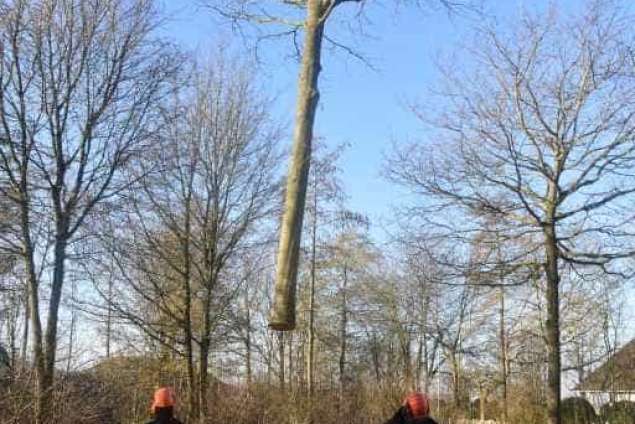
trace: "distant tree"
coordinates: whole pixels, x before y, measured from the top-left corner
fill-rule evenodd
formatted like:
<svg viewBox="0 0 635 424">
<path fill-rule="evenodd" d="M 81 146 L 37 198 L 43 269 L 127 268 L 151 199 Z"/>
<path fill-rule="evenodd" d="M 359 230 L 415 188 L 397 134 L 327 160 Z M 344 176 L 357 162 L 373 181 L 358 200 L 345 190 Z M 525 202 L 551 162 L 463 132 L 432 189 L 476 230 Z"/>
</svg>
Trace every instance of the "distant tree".
<svg viewBox="0 0 635 424">
<path fill-rule="evenodd" d="M 126 225 L 104 238 L 109 250 L 113 252 L 118 275 L 125 283 L 118 286 L 110 301 L 120 317 L 124 318 L 161 346 L 186 360 L 191 394 L 197 394 L 189 399 L 192 419 L 206 420 L 209 389 L 209 359 L 215 336 L 235 299 L 255 271 L 240 261 L 267 242 L 267 229 L 278 205 L 280 184 L 275 175 L 281 158 L 278 147 L 279 129 L 269 114 L 269 102 L 257 91 L 256 80 L 245 64 L 221 56 L 193 73 L 191 87 L 183 89 L 175 104 L 166 105 L 167 123 L 154 146 L 146 151 L 136 170 L 140 186 L 130 194 L 130 208 L 125 218 Z"/>
<path fill-rule="evenodd" d="M 549 423 L 560 424 L 561 362 L 560 282 L 563 267 L 596 267 L 615 273 L 630 274 L 628 263 L 619 260 L 633 255 L 633 231 L 628 214 L 635 194 L 633 171 L 635 163 L 635 111 L 631 100 L 635 92 L 630 45 L 631 30 L 628 17 L 609 4 L 592 2 L 578 18 L 557 20 L 555 14 L 526 17 L 511 31 L 486 28 L 477 33 L 478 44 L 467 50 L 475 62 L 464 66 L 462 72 L 447 71 L 439 102 L 446 105 L 430 122 L 437 128 L 437 143 L 415 144 L 396 150 L 388 165 L 388 173 L 392 181 L 407 187 L 426 200 L 411 211 L 429 221 L 441 237 L 446 236 L 469 244 L 469 235 L 487 228 L 486 223 L 492 220 L 505 230 L 500 243 L 516 253 L 515 265 L 531 269 L 537 263 L 546 282 L 546 337 L 549 355 L 548 390 Z M 513 248 L 521 240 L 525 250 Z"/>
<path fill-rule="evenodd" d="M 5 3 L 1 8 L 0 97 L 0 173 L 8 183 L 7 192 L 19 215 L 19 238 L 29 290 L 32 336 L 38 395 L 36 423 L 43 423 L 47 413 L 56 362 L 59 311 L 65 279 L 69 247 L 79 234 L 87 234 L 86 218 L 95 212 L 104 200 L 117 196 L 126 184 L 121 177 L 121 171 L 147 144 L 157 125 L 157 105 L 165 90 L 165 83 L 179 63 L 168 46 L 152 39 L 151 34 L 157 23 L 154 5 L 149 1 L 108 0 L 99 2 L 86 0 L 52 1 L 21 1 Z M 52 266 L 50 292 L 46 309 L 41 307 L 41 282 L 35 258 L 47 254 L 43 246 L 49 239 L 52 247 Z M 46 329 L 41 324 L 42 310 L 47 317 Z"/>
</svg>

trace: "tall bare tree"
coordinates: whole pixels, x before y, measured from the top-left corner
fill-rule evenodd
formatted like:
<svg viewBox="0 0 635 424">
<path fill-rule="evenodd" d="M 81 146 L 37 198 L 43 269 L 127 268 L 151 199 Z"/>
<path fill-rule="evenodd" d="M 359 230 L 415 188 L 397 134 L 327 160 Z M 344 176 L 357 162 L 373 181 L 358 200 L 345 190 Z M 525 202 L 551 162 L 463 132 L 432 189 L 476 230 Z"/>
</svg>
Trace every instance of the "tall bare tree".
<svg viewBox="0 0 635 424">
<path fill-rule="evenodd" d="M 308 194 L 310 201 L 307 211 L 311 220 L 306 224 L 310 246 L 309 251 L 309 277 L 308 300 L 308 342 L 306 359 L 306 379 L 308 392 L 312 396 L 315 386 L 315 350 L 317 305 L 316 296 L 318 280 L 318 251 L 322 246 L 320 241 L 324 228 L 328 228 L 333 222 L 335 218 L 335 210 L 342 209 L 343 191 L 337 175 L 339 170 L 337 163 L 342 153 L 344 146 L 339 146 L 332 150 L 326 150 L 324 145 L 318 142 L 313 144 L 313 164 L 310 169 Z"/>
<path fill-rule="evenodd" d="M 466 49 L 473 61 L 465 65 L 463 72 L 448 71 L 439 100 L 444 106 L 433 122 L 438 143 L 415 144 L 397 150 L 388 165 L 390 178 L 424 197 L 427 203 L 412 212 L 424 215 L 440 233 L 457 240 L 485 227 L 491 219 L 506 229 L 500 243 L 517 253 L 515 261 L 518 266 L 540 265 L 546 284 L 546 340 L 548 348 L 548 407 L 550 424 L 560 423 L 561 370 L 560 301 L 560 274 L 563 266 L 583 267 L 596 266 L 611 272 L 629 272 L 622 259 L 633 254 L 630 206 L 635 190 L 634 166 L 635 162 L 635 111 L 632 100 L 635 90 L 630 50 L 632 33 L 628 17 L 610 5 L 592 1 L 580 16 L 558 19 L 556 13 L 525 17 L 510 31 L 487 27 L 477 33 L 478 44 Z M 520 239 L 526 248 L 520 250 L 516 247 Z"/>
<path fill-rule="evenodd" d="M 151 1 L 110 0 L 101 2 L 70 0 L 66 1 L 18 1 L 3 4 L 1 9 L 0 116 L 1 125 L 0 166 L 10 185 L 8 196 L 19 209 L 21 246 L 28 280 L 34 355 L 39 393 L 37 422 L 43 422 L 55 370 L 57 343 L 58 314 L 64 286 L 68 246 L 84 229 L 85 220 L 103 200 L 117 195 L 122 188 L 119 172 L 148 141 L 148 136 L 156 129 L 155 108 L 167 76 L 173 72 L 177 63 L 164 44 L 152 41 L 151 34 L 156 24 L 155 11 Z M 46 328 L 41 327 L 41 283 L 35 262 L 49 236 L 52 244 L 52 268 Z M 51 235 L 41 235 L 50 223 Z"/>
</svg>

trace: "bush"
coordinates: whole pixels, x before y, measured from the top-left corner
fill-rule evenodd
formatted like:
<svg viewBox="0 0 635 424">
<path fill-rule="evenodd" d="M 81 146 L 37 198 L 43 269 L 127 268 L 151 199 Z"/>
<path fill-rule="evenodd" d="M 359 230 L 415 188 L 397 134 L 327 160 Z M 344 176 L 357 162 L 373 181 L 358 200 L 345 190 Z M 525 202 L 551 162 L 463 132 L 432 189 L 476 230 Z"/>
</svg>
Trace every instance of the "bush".
<svg viewBox="0 0 635 424">
<path fill-rule="evenodd" d="M 562 400 L 561 406 L 562 424 L 599 424 L 599 420 L 592 405 L 584 398 L 576 397 L 573 397 Z"/>
<path fill-rule="evenodd" d="M 621 401 L 610 404 L 605 404 L 601 409 L 602 422 L 610 424 L 630 424 L 635 423 L 635 402 Z"/>
</svg>

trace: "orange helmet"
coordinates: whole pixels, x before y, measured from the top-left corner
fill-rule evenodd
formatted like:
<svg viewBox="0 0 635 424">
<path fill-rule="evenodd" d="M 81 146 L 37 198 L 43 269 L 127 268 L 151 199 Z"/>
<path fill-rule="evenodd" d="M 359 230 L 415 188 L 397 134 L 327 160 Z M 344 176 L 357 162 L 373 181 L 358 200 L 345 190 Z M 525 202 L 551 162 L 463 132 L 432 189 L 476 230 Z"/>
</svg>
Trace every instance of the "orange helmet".
<svg viewBox="0 0 635 424">
<path fill-rule="evenodd" d="M 169 387 L 161 387 L 155 391 L 151 408 L 152 412 L 155 413 L 158 408 L 174 407 L 176 402 L 176 397 L 173 390 Z"/>
<path fill-rule="evenodd" d="M 430 411 L 430 403 L 428 398 L 425 394 L 418 392 L 413 392 L 408 395 L 405 400 L 404 403 L 409 409 L 413 417 L 417 418 L 422 417 L 429 415 Z"/>
</svg>

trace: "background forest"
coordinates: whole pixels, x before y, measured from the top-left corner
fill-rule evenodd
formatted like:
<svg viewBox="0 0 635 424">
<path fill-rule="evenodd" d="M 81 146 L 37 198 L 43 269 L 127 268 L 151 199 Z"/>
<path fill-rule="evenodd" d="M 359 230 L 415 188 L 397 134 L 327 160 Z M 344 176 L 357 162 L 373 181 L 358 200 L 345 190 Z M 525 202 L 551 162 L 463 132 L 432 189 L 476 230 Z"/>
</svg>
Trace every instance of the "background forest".
<svg viewBox="0 0 635 424">
<path fill-rule="evenodd" d="M 212 41 L 193 51 L 176 39 L 183 21 L 171 21 L 174 6 L 149 0 L 10 0 L 0 2 L 0 422 L 5 423 L 138 423 L 148 419 L 151 393 L 162 384 L 174 387 L 178 395 L 178 414 L 188 423 L 382 423 L 392 415 L 408 391 L 421 390 L 432 398 L 432 414 L 441 424 L 476 419 L 513 423 L 633 423 L 635 403 L 607 398 L 604 410 L 593 409 L 577 390 L 588 376 L 634 337 L 635 170 L 635 21 L 628 1 L 563 2 L 502 12 L 488 2 L 336 0 L 199 1 L 186 4 L 223 42 Z M 440 18 L 467 31 L 459 42 L 440 43 L 434 81 L 413 88 L 400 113 L 417 122 L 418 133 L 382 140 L 381 164 L 371 170 L 394 195 L 390 200 L 374 194 L 374 181 L 358 177 L 352 185 L 366 189 L 387 212 L 379 216 L 354 199 L 348 168 L 372 166 L 361 152 L 366 141 L 313 131 L 313 122 L 342 107 L 328 92 L 319 102 L 318 73 L 331 85 L 329 66 L 337 61 L 389 76 L 397 62 L 378 70 L 375 63 L 385 52 L 370 49 L 377 9 L 396 21 L 414 16 L 423 27 Z M 306 194 L 299 195 L 298 252 L 294 331 L 277 331 L 269 327 L 275 294 L 276 256 L 294 195 L 286 177 L 305 174 Z M 277 67 L 299 72 L 297 98 L 306 113 L 294 112 L 268 84 Z M 361 98 L 340 93 L 352 115 Z M 300 156 L 303 171 L 286 163 Z M 308 150 L 289 149 L 302 138 Z M 361 119 L 345 115 L 352 128 Z"/>
</svg>

